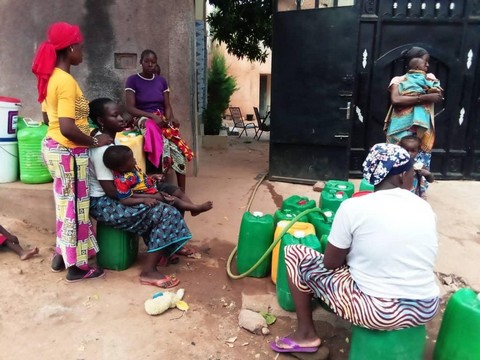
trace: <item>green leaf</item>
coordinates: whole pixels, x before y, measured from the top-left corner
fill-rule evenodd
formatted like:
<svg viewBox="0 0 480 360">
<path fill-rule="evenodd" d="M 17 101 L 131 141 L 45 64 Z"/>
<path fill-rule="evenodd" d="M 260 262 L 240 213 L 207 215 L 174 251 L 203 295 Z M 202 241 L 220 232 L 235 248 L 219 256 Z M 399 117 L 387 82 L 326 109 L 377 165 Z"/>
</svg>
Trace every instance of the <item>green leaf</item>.
<svg viewBox="0 0 480 360">
<path fill-rule="evenodd" d="M 277 318 L 273 315 L 264 311 L 262 311 L 261 310 L 260 315 L 262 315 L 266 321 L 267 325 L 271 325 L 271 324 L 275 323 L 276 319 Z"/>
</svg>

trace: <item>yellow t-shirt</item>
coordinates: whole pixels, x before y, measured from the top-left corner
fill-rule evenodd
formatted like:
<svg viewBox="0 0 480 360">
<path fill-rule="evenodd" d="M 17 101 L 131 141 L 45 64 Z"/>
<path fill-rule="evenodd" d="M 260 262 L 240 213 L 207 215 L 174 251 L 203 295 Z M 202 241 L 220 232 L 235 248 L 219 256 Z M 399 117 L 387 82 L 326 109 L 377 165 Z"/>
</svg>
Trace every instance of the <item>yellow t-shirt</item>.
<svg viewBox="0 0 480 360">
<path fill-rule="evenodd" d="M 83 94 L 75 79 L 68 73 L 58 68 L 55 68 L 49 80 L 47 90 L 47 95 L 42 106 L 42 110 L 47 112 L 49 120 L 49 127 L 47 135 L 62 145 L 69 148 L 88 147 L 76 144 L 63 136 L 60 130 L 59 118 L 71 118 L 75 120 L 75 125 L 84 133 L 89 135 L 89 127 L 88 123 L 89 105 L 88 101 Z"/>
</svg>

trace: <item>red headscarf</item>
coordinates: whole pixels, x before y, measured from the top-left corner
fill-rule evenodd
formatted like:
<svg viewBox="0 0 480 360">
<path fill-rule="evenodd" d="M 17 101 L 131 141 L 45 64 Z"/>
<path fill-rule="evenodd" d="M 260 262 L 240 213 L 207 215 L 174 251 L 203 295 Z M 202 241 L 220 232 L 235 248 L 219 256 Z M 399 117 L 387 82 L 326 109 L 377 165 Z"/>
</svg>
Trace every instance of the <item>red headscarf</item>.
<svg viewBox="0 0 480 360">
<path fill-rule="evenodd" d="M 48 81 L 54 69 L 56 62 L 56 51 L 66 48 L 71 45 L 79 43 L 83 41 L 83 37 L 80 31 L 79 26 L 70 24 L 65 22 L 59 22 L 51 25 L 47 32 L 47 41 L 41 43 L 38 49 L 32 65 L 32 72 L 37 76 L 38 101 L 42 102 L 46 97 Z"/>
</svg>

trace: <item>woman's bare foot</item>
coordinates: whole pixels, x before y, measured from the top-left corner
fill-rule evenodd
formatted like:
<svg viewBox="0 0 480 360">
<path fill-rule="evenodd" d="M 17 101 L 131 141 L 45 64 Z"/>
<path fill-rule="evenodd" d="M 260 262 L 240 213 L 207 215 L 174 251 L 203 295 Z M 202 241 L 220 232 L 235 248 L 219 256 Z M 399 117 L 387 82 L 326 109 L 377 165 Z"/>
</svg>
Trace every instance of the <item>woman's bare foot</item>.
<svg viewBox="0 0 480 360">
<path fill-rule="evenodd" d="M 211 201 L 207 201 L 206 203 L 200 204 L 196 206 L 197 208 L 196 210 L 192 210 L 191 213 L 192 216 L 196 216 L 203 212 L 205 212 L 211 210 L 213 207 L 213 202 Z"/>
<path fill-rule="evenodd" d="M 20 253 L 20 258 L 22 261 L 25 260 L 29 259 L 39 253 L 39 249 L 36 247 L 30 250 L 23 250 L 21 254 Z"/>
<path fill-rule="evenodd" d="M 179 284 L 179 280 L 174 277 L 168 276 L 169 275 L 164 275 L 156 271 L 152 271 L 150 272 L 142 272 L 140 275 L 140 283 L 144 285 L 150 285 L 159 287 L 165 289 L 171 288 L 176 286 Z"/>
</svg>

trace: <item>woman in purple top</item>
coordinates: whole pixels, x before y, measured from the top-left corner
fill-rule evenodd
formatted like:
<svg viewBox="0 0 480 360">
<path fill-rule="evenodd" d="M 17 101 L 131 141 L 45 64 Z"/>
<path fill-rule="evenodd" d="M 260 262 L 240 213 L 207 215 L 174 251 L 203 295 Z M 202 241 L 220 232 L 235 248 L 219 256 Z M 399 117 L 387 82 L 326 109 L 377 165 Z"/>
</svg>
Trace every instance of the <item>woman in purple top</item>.
<svg viewBox="0 0 480 360">
<path fill-rule="evenodd" d="M 147 119 L 152 119 L 159 127 L 163 129 L 172 125 L 178 129 L 179 125 L 175 120 L 169 98 L 169 88 L 165 78 L 156 74 L 157 57 L 154 51 L 150 50 L 144 50 L 141 55 L 140 60 L 142 67 L 142 72 L 132 75 L 127 79 L 125 87 L 126 101 L 127 110 L 134 118 L 135 125 L 140 128 L 145 128 Z M 167 139 L 163 139 L 163 143 L 162 164 L 153 164 L 155 167 L 166 170 L 172 167 L 176 173 L 178 185 L 183 192 L 185 192 L 186 178 L 186 159 L 184 155 L 177 145 Z"/>
</svg>

